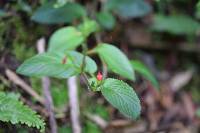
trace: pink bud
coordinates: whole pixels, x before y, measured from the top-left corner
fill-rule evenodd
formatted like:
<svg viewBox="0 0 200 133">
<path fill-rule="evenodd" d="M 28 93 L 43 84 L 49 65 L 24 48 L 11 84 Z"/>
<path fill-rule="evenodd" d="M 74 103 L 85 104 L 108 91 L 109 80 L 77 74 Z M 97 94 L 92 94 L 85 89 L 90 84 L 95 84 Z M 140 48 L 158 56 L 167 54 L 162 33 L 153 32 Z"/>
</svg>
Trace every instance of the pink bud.
<svg viewBox="0 0 200 133">
<path fill-rule="evenodd" d="M 97 75 L 97 80 L 100 81 L 103 79 L 103 76 L 101 72 L 99 71 Z"/>
</svg>

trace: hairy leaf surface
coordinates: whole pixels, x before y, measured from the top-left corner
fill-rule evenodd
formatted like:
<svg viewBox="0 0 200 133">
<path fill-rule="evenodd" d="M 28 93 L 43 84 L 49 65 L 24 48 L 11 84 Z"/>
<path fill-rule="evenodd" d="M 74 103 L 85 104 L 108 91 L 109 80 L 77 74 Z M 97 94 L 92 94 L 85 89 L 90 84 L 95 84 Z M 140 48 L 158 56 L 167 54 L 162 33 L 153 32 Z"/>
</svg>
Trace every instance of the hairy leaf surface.
<svg viewBox="0 0 200 133">
<path fill-rule="evenodd" d="M 120 80 L 108 78 L 104 81 L 103 86 L 101 90 L 101 91 L 103 95 L 114 107 L 118 109 L 121 113 L 130 118 L 135 119 L 139 116 L 141 110 L 140 101 L 138 97 L 134 91 L 129 85 L 124 82 Z"/>
</svg>

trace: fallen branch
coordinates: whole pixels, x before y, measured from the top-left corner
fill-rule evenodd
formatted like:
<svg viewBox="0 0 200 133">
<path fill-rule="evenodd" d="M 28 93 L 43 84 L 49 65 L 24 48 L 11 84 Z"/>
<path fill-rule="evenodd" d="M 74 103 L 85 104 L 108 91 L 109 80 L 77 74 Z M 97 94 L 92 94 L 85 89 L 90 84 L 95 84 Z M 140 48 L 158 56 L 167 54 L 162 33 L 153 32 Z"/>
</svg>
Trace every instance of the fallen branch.
<svg viewBox="0 0 200 133">
<path fill-rule="evenodd" d="M 77 93 L 78 93 L 78 88 L 76 82 L 76 77 L 74 76 L 72 77 L 70 77 L 67 81 L 68 89 L 69 93 L 69 97 L 70 111 L 70 116 L 72 124 L 73 133 L 81 133 L 81 128 L 79 120 L 80 111 L 79 110 L 79 105 Z"/>
<path fill-rule="evenodd" d="M 10 81 L 19 86 L 30 95 L 33 97 L 39 102 L 43 105 L 44 105 L 44 101 L 43 97 L 41 97 L 38 93 L 37 95 L 37 91 L 36 93 L 33 88 L 32 88 L 25 82 L 14 72 L 9 69 L 6 69 L 6 75 L 9 79 Z"/>
</svg>

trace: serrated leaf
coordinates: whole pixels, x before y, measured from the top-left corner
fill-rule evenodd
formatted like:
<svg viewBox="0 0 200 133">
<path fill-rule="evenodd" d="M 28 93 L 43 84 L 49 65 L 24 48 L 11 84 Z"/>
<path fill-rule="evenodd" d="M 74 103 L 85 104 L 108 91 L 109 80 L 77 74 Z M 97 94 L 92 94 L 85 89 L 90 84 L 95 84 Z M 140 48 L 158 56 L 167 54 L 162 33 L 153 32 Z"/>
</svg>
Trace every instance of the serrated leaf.
<svg viewBox="0 0 200 133">
<path fill-rule="evenodd" d="M 196 21 L 191 18 L 191 17 L 184 15 L 178 15 L 166 16 L 157 14 L 157 15 L 154 16 L 154 24 L 152 26 L 152 30 L 160 32 L 166 32 L 179 35 L 184 34 L 194 34 L 198 31 L 200 30 L 200 24 Z"/>
<path fill-rule="evenodd" d="M 124 82 L 120 80 L 108 78 L 108 79 L 105 80 L 102 86 L 102 87 L 101 91 L 103 95 L 114 107 L 118 109 L 121 113 L 130 118 L 135 119 L 140 115 L 141 110 L 140 101 L 137 95 L 134 91 L 129 85 Z"/>
<path fill-rule="evenodd" d="M 113 72 L 118 74 L 129 79 L 133 80 L 135 79 L 134 74 L 133 68 L 132 67 L 128 59 L 124 53 L 121 50 L 114 46 L 109 44 L 103 43 L 101 44 L 99 44 L 95 50 L 99 55 L 102 60 L 107 64 L 108 68 L 110 68 Z"/>
<path fill-rule="evenodd" d="M 96 14 L 96 18 L 100 25 L 104 28 L 110 30 L 114 28 L 116 21 L 114 17 L 111 13 L 106 11 L 101 11 L 103 12 L 100 12 Z"/>
<path fill-rule="evenodd" d="M 28 76 L 35 76 L 40 77 L 45 76 L 61 78 L 67 78 L 75 75 L 80 74 L 81 70 L 82 61 L 83 59 L 83 55 L 77 52 L 73 51 L 67 51 L 69 52 L 61 53 L 45 53 L 37 55 L 25 61 L 17 70 L 18 73 Z M 86 63 L 84 71 L 89 73 L 93 73 L 95 72 L 97 68 L 96 64 L 91 58 L 87 57 L 86 58 Z M 66 60 L 66 63 L 63 63 L 63 60 Z"/>
<path fill-rule="evenodd" d="M 145 78 L 151 82 L 154 86 L 155 87 L 158 89 L 159 88 L 159 84 L 154 76 L 150 70 L 141 62 L 137 60 L 132 60 L 131 63 L 135 71 L 136 72 L 137 72 L 143 76 Z"/>
<path fill-rule="evenodd" d="M 22 102 L 18 101 L 18 99 L 16 99 L 17 95 L 15 96 L 13 95 L 15 94 L 6 94 L 2 92 L 0 92 L 0 120 L 4 122 L 10 122 L 13 124 L 25 124 L 29 126 L 30 127 L 34 127 L 38 129 L 42 132 L 44 132 L 45 127 L 45 123 L 44 122 L 40 117 L 40 116 L 36 114 L 36 112 L 31 109 L 27 106 L 23 105 Z M 13 96 L 16 98 L 14 98 L 10 97 Z"/>
<path fill-rule="evenodd" d="M 84 36 L 85 38 L 89 36 L 90 34 L 95 32 L 99 30 L 99 26 L 95 20 L 91 20 L 87 18 L 83 20 L 85 21 L 84 22 L 78 26 L 78 28 Z"/>
<path fill-rule="evenodd" d="M 46 4 L 45 4 L 38 9 L 36 11 L 33 15 L 31 19 L 39 23 L 50 24 L 68 23 L 69 23 L 84 16 L 86 16 L 86 12 L 85 8 L 80 5 L 77 3 L 72 3 L 68 2 L 64 5 L 60 7 L 56 7 L 55 4 L 55 2 L 50 2 Z"/>
<path fill-rule="evenodd" d="M 70 27 L 65 27 L 58 30 L 54 32 L 52 36 L 50 38 L 48 51 L 50 52 L 61 51 L 72 50 L 74 49 L 83 43 L 84 39 L 84 38 L 81 32 L 78 31 L 75 27 L 69 26 Z"/>
<path fill-rule="evenodd" d="M 152 10 L 150 5 L 146 2 L 143 0 L 108 0 L 105 4 L 105 10 L 111 10 L 113 11 L 120 16 L 126 18 L 130 18 L 141 17 L 148 14 Z"/>
</svg>

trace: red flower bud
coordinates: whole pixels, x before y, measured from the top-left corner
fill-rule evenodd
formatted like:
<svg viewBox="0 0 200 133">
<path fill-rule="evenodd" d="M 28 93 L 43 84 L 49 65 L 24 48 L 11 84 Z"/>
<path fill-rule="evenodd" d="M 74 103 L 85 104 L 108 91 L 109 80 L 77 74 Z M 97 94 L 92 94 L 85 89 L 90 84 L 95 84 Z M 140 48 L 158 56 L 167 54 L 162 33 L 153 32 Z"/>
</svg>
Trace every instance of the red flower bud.
<svg viewBox="0 0 200 133">
<path fill-rule="evenodd" d="M 103 79 L 103 76 L 101 72 L 98 72 L 97 76 L 97 80 L 100 81 Z"/>
</svg>

